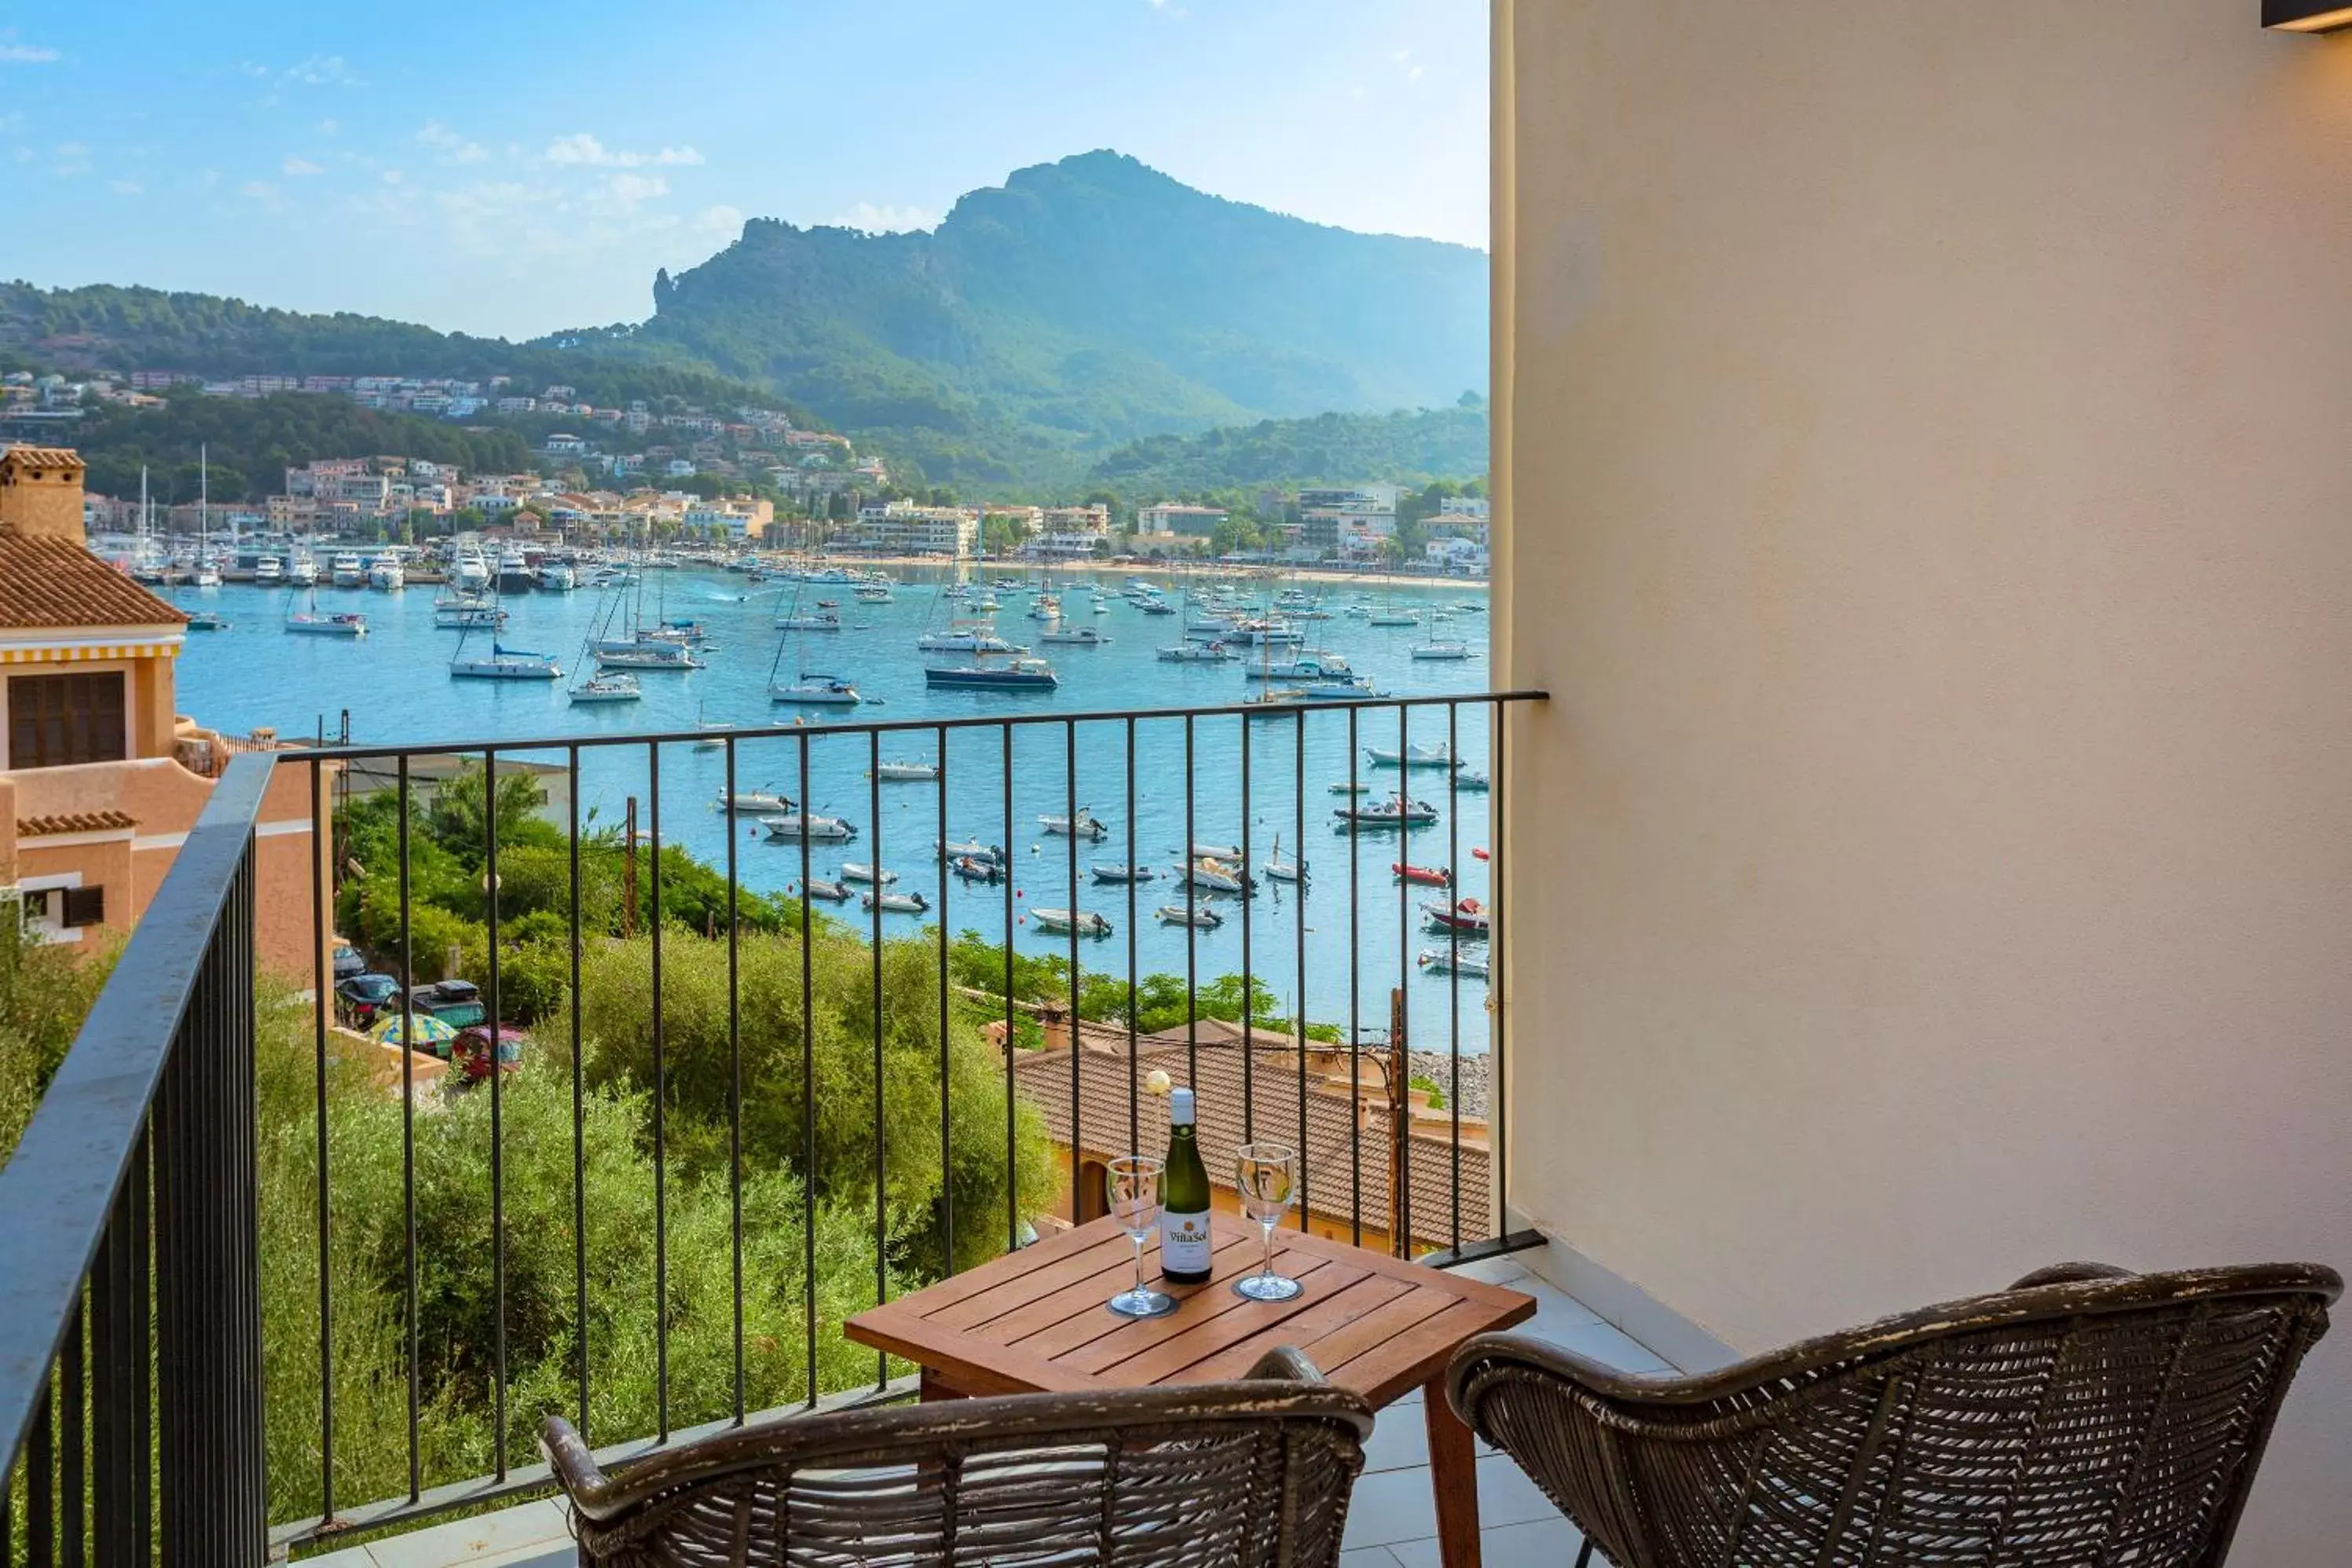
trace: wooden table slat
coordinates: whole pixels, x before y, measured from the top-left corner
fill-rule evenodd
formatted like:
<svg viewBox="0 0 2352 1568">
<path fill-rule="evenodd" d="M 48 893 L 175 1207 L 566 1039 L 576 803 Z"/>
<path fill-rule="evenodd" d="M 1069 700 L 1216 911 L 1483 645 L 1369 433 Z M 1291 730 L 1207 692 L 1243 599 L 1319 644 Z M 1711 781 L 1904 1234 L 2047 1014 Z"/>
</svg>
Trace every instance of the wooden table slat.
<svg viewBox="0 0 2352 1568">
<path fill-rule="evenodd" d="M 1099 1337 L 1051 1356 L 1055 1363 L 1068 1369 L 1103 1374 L 1122 1387 L 1129 1381 L 1111 1371 L 1116 1365 L 1161 1342 L 1248 1304 L 1247 1300 L 1231 1290 L 1232 1280 L 1256 1270 L 1260 1259 L 1255 1252 L 1224 1252 L 1213 1257 L 1212 1279 L 1207 1284 L 1177 1289 L 1178 1310 L 1166 1316 L 1129 1324 L 1114 1338 Z M 1278 1252 L 1277 1262 L 1313 1290 L 1312 1281 L 1331 1261 L 1318 1257 L 1294 1257 L 1284 1264 Z"/>
<path fill-rule="evenodd" d="M 982 1265 L 949 1277 L 904 1300 L 919 1301 L 920 1313 L 928 1318 L 965 1299 L 1114 1241 L 1129 1247 L 1124 1232 L 1109 1222 L 1099 1222 L 1052 1235 L 1028 1247 L 1003 1254 Z"/>
<path fill-rule="evenodd" d="M 1045 1295 L 1103 1272 L 1115 1264 L 1132 1272 L 1134 1247 L 1124 1233 L 1117 1233 L 1102 1242 L 933 1309 L 926 1308 L 924 1317 L 944 1328 L 971 1330 Z M 1156 1272 L 1157 1239 L 1146 1243 L 1146 1272 Z"/>
<path fill-rule="evenodd" d="M 1087 1313 L 1131 1286 L 1134 1277 L 1132 1250 L 1116 1265 L 1051 1294 L 1026 1301 L 1016 1309 L 973 1326 L 971 1331 L 992 1342 L 1013 1344 L 1068 1319 Z M 1145 1250 L 1145 1279 L 1152 1289 L 1169 1289 L 1158 1277 L 1156 1245 Z M 1243 1245 L 1240 1237 L 1217 1242 L 1217 1251 Z"/>
<path fill-rule="evenodd" d="M 1422 1291 L 1410 1291 L 1337 1329 L 1313 1342 L 1298 1346 L 1330 1380 L 1352 1388 L 1353 1383 L 1336 1373 L 1366 1351 L 1444 1311 L 1454 1303 L 1439 1293 Z"/>
<path fill-rule="evenodd" d="M 1343 1289 L 1310 1296 L 1306 1310 L 1283 1322 L 1270 1342 L 1304 1346 L 1406 1292 L 1407 1285 L 1384 1275 L 1366 1274 Z M 1213 1382 L 1244 1376 L 1269 1345 L 1245 1342 L 1159 1379 L 1163 1382 L 1173 1379 L 1190 1383 Z"/>
<path fill-rule="evenodd" d="M 1264 1302 L 1235 1296 L 1234 1308 L 1131 1355 L 1104 1371 L 1129 1386 L 1157 1383 L 1223 1350 L 1239 1344 L 1265 1345 L 1286 1342 L 1286 1323 L 1312 1305 L 1314 1296 L 1338 1293 L 1369 1277 L 1350 1265 L 1317 1259 L 1312 1268 L 1301 1268 L 1297 1275 L 1307 1292 L 1286 1302 Z"/>
<path fill-rule="evenodd" d="M 1457 1303 L 1361 1352 L 1326 1373 L 1334 1382 L 1357 1390 L 1377 1405 L 1424 1384 L 1441 1373 L 1465 1338 L 1485 1331 L 1486 1319 L 1475 1303 Z"/>
</svg>

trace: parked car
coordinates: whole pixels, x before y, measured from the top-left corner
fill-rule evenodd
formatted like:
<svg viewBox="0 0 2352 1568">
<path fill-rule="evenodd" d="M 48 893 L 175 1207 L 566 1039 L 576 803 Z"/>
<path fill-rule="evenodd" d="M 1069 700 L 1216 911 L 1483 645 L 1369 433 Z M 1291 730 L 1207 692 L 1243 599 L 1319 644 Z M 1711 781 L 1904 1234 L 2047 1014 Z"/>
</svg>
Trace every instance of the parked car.
<svg viewBox="0 0 2352 1568">
<path fill-rule="evenodd" d="M 334 989 L 340 1010 L 353 1027 L 367 1029 L 388 1011 L 395 1010 L 400 990 L 399 981 L 392 975 L 364 972 L 336 983 Z"/>
<path fill-rule="evenodd" d="M 367 963 L 363 955 L 349 942 L 339 942 L 333 946 L 331 957 L 333 979 L 338 983 L 356 977 L 367 972 Z"/>
<path fill-rule="evenodd" d="M 462 979 L 451 979 L 414 987 L 411 993 L 412 1005 L 416 1014 L 435 1017 L 460 1031 L 484 1024 L 487 1015 L 478 987 Z"/>
</svg>

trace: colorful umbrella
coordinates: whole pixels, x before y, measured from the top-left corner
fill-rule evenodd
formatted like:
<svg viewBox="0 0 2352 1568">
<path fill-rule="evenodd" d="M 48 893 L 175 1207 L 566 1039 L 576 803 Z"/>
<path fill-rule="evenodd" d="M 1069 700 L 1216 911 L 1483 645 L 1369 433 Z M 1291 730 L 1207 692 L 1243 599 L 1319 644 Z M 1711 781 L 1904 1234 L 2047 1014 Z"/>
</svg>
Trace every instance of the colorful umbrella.
<svg viewBox="0 0 2352 1568">
<path fill-rule="evenodd" d="M 391 1044 L 426 1045 L 446 1042 L 454 1038 L 457 1032 L 451 1025 L 431 1015 L 419 1014 L 413 1017 L 416 1034 L 413 1040 L 404 1040 L 404 1026 L 406 1021 L 400 1013 L 394 1012 L 376 1025 L 371 1032 L 371 1037 L 380 1043 Z"/>
</svg>

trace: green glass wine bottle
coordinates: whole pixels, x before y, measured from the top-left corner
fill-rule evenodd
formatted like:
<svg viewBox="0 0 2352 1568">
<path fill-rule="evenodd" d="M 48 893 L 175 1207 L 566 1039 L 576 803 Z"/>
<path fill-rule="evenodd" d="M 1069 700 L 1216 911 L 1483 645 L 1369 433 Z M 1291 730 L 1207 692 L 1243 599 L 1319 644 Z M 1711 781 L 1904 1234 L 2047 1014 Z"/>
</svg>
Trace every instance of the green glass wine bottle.
<svg viewBox="0 0 2352 1568">
<path fill-rule="evenodd" d="M 1210 1188 L 1196 1141 L 1193 1091 L 1181 1088 L 1171 1090 L 1171 1141 L 1161 1188 L 1160 1263 L 1162 1278 L 1173 1285 L 1206 1284 L 1211 1276 Z"/>
</svg>

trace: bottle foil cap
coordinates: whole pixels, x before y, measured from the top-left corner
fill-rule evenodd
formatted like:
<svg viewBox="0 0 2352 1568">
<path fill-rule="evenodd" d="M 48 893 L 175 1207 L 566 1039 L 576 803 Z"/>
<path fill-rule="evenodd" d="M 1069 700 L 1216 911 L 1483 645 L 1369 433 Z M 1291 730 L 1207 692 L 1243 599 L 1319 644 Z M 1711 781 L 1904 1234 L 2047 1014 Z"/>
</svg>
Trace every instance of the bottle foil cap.
<svg viewBox="0 0 2352 1568">
<path fill-rule="evenodd" d="M 1188 1088 L 1174 1088 L 1170 1092 L 1170 1110 L 1171 1124 L 1191 1125 L 1194 1121 L 1194 1091 Z"/>
</svg>

